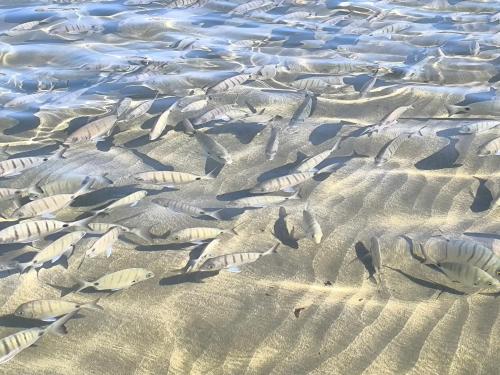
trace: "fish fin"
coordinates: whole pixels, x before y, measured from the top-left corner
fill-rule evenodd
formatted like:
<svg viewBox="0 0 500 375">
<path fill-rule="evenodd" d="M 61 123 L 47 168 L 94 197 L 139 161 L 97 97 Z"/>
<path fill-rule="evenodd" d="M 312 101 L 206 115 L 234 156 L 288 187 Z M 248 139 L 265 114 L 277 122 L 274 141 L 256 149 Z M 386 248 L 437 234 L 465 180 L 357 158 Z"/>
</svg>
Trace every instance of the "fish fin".
<svg viewBox="0 0 500 375">
<path fill-rule="evenodd" d="M 97 298 L 97 299 L 91 302 L 87 303 L 81 305 L 82 308 L 86 308 L 94 310 L 104 310 L 104 308 L 98 304 L 98 303 L 100 299 L 101 298 Z"/>
<path fill-rule="evenodd" d="M 460 106 L 454 105 L 445 105 L 448 112 L 449 117 L 453 116 L 454 115 L 461 112 L 461 111 L 465 108 Z"/>
<path fill-rule="evenodd" d="M 42 321 L 47 322 L 53 322 L 57 320 L 57 318 L 47 318 L 45 319 L 41 319 Z"/>
<path fill-rule="evenodd" d="M 218 167 L 215 168 L 209 172 L 204 176 L 203 175 L 203 179 L 215 179 L 217 175 L 217 173 Z"/>
<path fill-rule="evenodd" d="M 281 242 L 278 242 L 271 247 L 271 248 L 266 251 L 262 253 L 262 256 L 273 254 L 276 254 L 277 252 L 277 248 L 279 247 L 280 243 Z"/>
<path fill-rule="evenodd" d="M 256 108 L 252 105 L 246 100 L 245 100 L 244 104 L 245 102 L 245 104 L 253 114 L 257 113 L 257 112 Z"/>
<path fill-rule="evenodd" d="M 79 309 L 76 310 L 60 318 L 46 328 L 46 332 L 57 335 L 58 336 L 62 336 L 66 334 L 67 332 L 67 328 L 66 330 L 65 323 L 66 323 L 78 313 Z"/>
<path fill-rule="evenodd" d="M 21 263 L 17 263 L 16 267 L 20 272 L 21 275 L 23 273 L 33 265 L 32 261 L 28 261 L 30 262 Z"/>
<path fill-rule="evenodd" d="M 283 188 L 282 191 L 289 193 L 296 193 L 296 189 L 293 188 L 295 187 L 285 187 L 287 188 Z"/>
<path fill-rule="evenodd" d="M 111 244 L 106 250 L 105 255 L 106 253 L 106 257 L 110 257 L 112 254 L 113 247 Z"/>
<path fill-rule="evenodd" d="M 53 264 L 59 260 L 61 258 L 62 254 L 60 255 L 59 255 L 55 257 L 51 260 L 52 265 Z"/>
<path fill-rule="evenodd" d="M 224 208 L 223 208 L 216 211 L 210 212 L 205 212 L 205 215 L 209 216 L 217 220 L 221 220 L 220 213 Z"/>
<path fill-rule="evenodd" d="M 40 216 L 44 219 L 53 219 L 57 216 L 53 213 L 45 213 Z"/>
<path fill-rule="evenodd" d="M 134 201 L 136 202 L 131 203 L 129 207 L 133 207 L 138 206 L 136 205 L 140 202 L 138 201 Z"/>
<path fill-rule="evenodd" d="M 232 267 L 227 268 L 227 271 L 233 273 L 240 273 L 241 271 L 241 269 L 240 268 L 236 266 L 232 266 Z"/>
</svg>

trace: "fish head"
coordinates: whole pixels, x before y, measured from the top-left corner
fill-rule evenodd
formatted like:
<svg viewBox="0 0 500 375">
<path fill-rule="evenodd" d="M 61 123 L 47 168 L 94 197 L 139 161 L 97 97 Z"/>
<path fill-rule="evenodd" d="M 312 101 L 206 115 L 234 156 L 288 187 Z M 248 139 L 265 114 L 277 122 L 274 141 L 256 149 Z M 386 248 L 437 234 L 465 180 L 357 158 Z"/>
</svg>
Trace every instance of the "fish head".
<svg viewBox="0 0 500 375">
<path fill-rule="evenodd" d="M 147 269 L 144 275 L 144 280 L 150 279 L 155 277 L 154 273 L 150 271 L 147 271 Z"/>
<path fill-rule="evenodd" d="M 213 271 L 217 269 L 217 264 L 211 259 L 209 259 L 203 263 L 199 269 L 199 271 Z"/>
<path fill-rule="evenodd" d="M 14 311 L 13 315 L 20 317 L 27 318 L 29 319 L 32 318 L 32 314 L 30 314 L 28 309 L 24 306 L 26 305 L 21 305 Z"/>
<path fill-rule="evenodd" d="M 459 128 L 459 133 L 462 134 L 470 134 L 474 132 L 471 127 L 471 126 L 468 125 L 464 125 Z"/>
</svg>

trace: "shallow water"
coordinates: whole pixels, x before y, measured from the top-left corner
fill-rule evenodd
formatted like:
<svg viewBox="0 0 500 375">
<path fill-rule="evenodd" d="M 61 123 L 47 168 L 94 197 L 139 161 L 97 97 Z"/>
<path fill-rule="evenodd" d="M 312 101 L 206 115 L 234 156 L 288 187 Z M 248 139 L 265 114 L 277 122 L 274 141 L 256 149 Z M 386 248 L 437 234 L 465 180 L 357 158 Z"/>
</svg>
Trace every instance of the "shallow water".
<svg viewBox="0 0 500 375">
<path fill-rule="evenodd" d="M 36 346 L 22 351 L 1 368 L 5 374 L 244 374 L 494 374 L 498 365 L 500 238 L 499 202 L 500 104 L 496 92 L 500 76 L 500 3 L 493 1 L 353 1 L 259 0 L 243 2 L 205 0 L 47 1 L 0 1 L 0 131 L 0 206 L 3 219 L 0 223 L 0 337 L 49 323 L 14 314 L 20 304 L 46 298 L 87 303 L 98 299 L 104 310 L 82 308 L 66 325 L 69 333 L 61 338 L 45 331 Z M 76 280 L 94 281 L 105 275 L 128 268 L 142 268 L 155 275 L 123 276 L 104 291 L 72 288 Z M 39 252 L 77 229 L 87 231 L 84 239 L 48 255 L 42 266 L 29 263 Z M 180 240 L 180 230 L 199 227 L 222 228 L 214 241 Z M 446 246 L 446 256 L 438 262 L 434 257 L 439 246 Z M 452 260 L 453 243 L 459 243 L 460 257 Z M 279 243 L 278 252 L 259 255 Z M 7 346 L 0 347 L 0 357 L 7 360 Z M 259 203 L 239 200 L 255 196 Z M 470 249 L 474 257 L 460 255 Z"/>
</svg>

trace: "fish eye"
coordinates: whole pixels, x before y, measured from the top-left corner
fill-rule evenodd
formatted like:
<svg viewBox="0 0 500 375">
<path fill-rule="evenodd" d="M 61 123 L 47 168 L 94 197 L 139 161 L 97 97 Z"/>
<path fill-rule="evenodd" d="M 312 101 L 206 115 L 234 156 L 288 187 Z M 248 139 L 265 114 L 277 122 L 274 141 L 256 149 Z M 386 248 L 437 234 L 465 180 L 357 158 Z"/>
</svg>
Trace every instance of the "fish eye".
<svg viewBox="0 0 500 375">
<path fill-rule="evenodd" d="M 132 284 L 136 282 L 136 280 L 132 280 L 131 284 L 132 282 Z"/>
<path fill-rule="evenodd" d="M 43 158 L 43 161 L 47 161 L 50 160 L 46 157 L 47 158 Z"/>
<path fill-rule="evenodd" d="M 93 286 L 94 285 L 95 286 L 99 286 L 99 282 L 94 282 Z"/>
<path fill-rule="evenodd" d="M 179 236 L 175 236 L 174 238 L 175 240 L 179 240 Z"/>
<path fill-rule="evenodd" d="M 469 110 L 472 108 L 468 107 L 463 108 L 467 111 L 471 111 Z"/>
<path fill-rule="evenodd" d="M 24 313 L 21 309 L 21 311 L 16 312 L 16 314 L 21 316 L 25 314 Z"/>
<path fill-rule="evenodd" d="M 69 224 L 65 223 L 65 225 L 64 223 L 62 227 L 67 228 L 65 227 L 69 227 Z"/>
<path fill-rule="evenodd" d="M 146 274 L 146 277 L 150 278 L 154 276 L 153 273 L 150 273 Z"/>
<path fill-rule="evenodd" d="M 201 180 L 201 177 L 196 177 L 195 180 Z"/>
</svg>

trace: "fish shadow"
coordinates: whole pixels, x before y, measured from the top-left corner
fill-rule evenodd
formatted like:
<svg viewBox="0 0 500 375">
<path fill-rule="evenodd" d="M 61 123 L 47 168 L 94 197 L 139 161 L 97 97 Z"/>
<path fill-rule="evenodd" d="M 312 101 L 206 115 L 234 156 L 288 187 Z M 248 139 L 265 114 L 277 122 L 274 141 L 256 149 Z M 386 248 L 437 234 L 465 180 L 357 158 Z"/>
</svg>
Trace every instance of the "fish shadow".
<svg viewBox="0 0 500 375">
<path fill-rule="evenodd" d="M 215 126 L 206 131 L 206 134 L 231 134 L 235 136 L 242 144 L 249 144 L 265 127 L 264 125 L 257 123 L 245 123 L 238 122 L 234 123 L 229 123 L 222 125 Z"/>
<path fill-rule="evenodd" d="M 357 259 L 358 260 L 360 261 L 368 273 L 369 274 L 369 278 L 373 278 L 376 273 L 376 271 L 373 265 L 373 262 L 372 257 L 369 251 L 366 247 L 363 242 L 359 241 L 355 244 L 355 251 Z"/>
<path fill-rule="evenodd" d="M 485 211 L 489 209 L 493 200 L 493 197 L 490 191 L 485 184 L 487 180 L 477 178 L 479 181 L 479 185 L 474 196 L 473 202 L 470 207 L 471 211 L 476 213 Z"/>
<path fill-rule="evenodd" d="M 159 280 L 159 285 L 164 286 L 168 286 L 185 283 L 203 283 L 204 279 L 212 277 L 218 275 L 220 271 L 208 271 L 204 272 L 199 270 L 198 272 L 186 273 L 176 275 L 163 278 Z"/>
<path fill-rule="evenodd" d="M 276 238 L 283 244 L 294 249 L 298 249 L 299 245 L 298 241 L 293 237 L 291 233 L 289 233 L 286 224 L 286 217 L 287 215 L 285 207 L 280 207 L 278 219 L 274 223 L 273 231 Z"/>
<path fill-rule="evenodd" d="M 326 142 L 330 139 L 336 137 L 339 132 L 342 128 L 342 123 L 332 123 L 328 124 L 323 124 L 318 126 L 313 129 L 309 136 L 309 142 L 314 145 L 319 145 Z"/>
<path fill-rule="evenodd" d="M 459 163 L 460 153 L 456 147 L 460 139 L 451 137 L 450 139 L 450 143 L 445 146 L 438 151 L 414 164 L 417 169 L 422 170 L 435 170 L 453 168 L 460 167 L 462 164 Z"/>
<path fill-rule="evenodd" d="M 20 317 L 13 314 L 7 314 L 9 315 L 0 316 L 0 327 L 5 327 L 27 329 L 38 327 L 43 327 L 51 324 L 51 322 L 47 322 L 39 320 Z M 71 319 L 81 319 L 85 317 L 83 314 L 77 313 Z"/>
<path fill-rule="evenodd" d="M 408 279 L 413 282 L 419 285 L 429 289 L 438 290 L 442 292 L 446 292 L 450 294 L 457 295 L 464 295 L 467 293 L 462 292 L 446 286 L 426 280 L 418 278 L 407 273 L 401 270 L 384 265 L 384 267 L 388 268 L 400 274 Z M 430 268 L 435 269 L 434 266 Z"/>
</svg>

